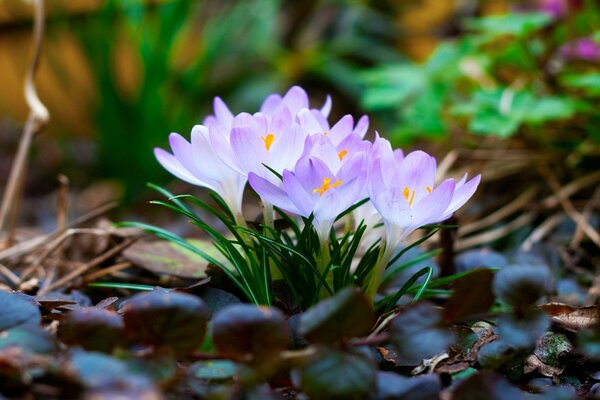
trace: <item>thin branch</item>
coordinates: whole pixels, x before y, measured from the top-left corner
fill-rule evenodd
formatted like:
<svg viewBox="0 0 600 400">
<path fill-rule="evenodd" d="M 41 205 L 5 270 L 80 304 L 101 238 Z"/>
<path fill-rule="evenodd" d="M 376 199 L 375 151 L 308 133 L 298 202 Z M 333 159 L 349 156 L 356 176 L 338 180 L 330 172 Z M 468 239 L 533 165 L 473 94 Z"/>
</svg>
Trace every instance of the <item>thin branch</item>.
<svg viewBox="0 0 600 400">
<path fill-rule="evenodd" d="M 40 133 L 49 120 L 49 111 L 39 99 L 35 85 L 34 78 L 39 62 L 45 27 L 45 5 L 44 0 L 30 0 L 33 4 L 35 12 L 34 24 L 33 53 L 31 62 L 26 75 L 24 92 L 26 101 L 30 110 L 11 170 L 4 193 L 0 210 L 0 234 L 5 234 L 0 243 L 0 250 L 12 246 L 18 210 L 27 167 L 27 160 L 34 137 Z"/>
</svg>

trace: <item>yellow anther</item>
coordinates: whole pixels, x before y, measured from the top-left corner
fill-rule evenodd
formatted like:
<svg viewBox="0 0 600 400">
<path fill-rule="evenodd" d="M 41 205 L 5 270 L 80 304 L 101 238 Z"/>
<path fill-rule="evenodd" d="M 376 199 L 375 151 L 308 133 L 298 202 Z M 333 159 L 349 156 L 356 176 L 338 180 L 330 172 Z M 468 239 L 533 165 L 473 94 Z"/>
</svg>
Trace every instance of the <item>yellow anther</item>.
<svg viewBox="0 0 600 400">
<path fill-rule="evenodd" d="M 427 193 L 431 193 L 432 192 L 432 188 L 430 186 L 426 186 L 426 189 Z"/>
<path fill-rule="evenodd" d="M 263 142 L 264 140 L 266 150 L 269 151 L 272 144 L 275 139 L 275 136 L 272 134 L 270 133 L 260 138 Z"/>
<path fill-rule="evenodd" d="M 341 150 L 338 154 L 340 160 L 344 160 L 342 159 L 347 155 L 348 151 L 346 149 L 342 149 L 344 150 Z"/>
<path fill-rule="evenodd" d="M 343 181 L 337 180 L 332 184 L 330 184 L 331 180 L 331 178 L 324 178 L 323 180 L 323 184 L 319 187 L 315 188 L 312 193 L 319 193 L 320 196 L 324 196 L 323 195 L 326 191 L 330 189 L 341 185 Z"/>
<path fill-rule="evenodd" d="M 415 190 L 411 190 L 407 187 L 406 186 L 403 190 L 403 194 L 409 205 L 411 207 L 414 200 L 416 192 Z"/>
</svg>

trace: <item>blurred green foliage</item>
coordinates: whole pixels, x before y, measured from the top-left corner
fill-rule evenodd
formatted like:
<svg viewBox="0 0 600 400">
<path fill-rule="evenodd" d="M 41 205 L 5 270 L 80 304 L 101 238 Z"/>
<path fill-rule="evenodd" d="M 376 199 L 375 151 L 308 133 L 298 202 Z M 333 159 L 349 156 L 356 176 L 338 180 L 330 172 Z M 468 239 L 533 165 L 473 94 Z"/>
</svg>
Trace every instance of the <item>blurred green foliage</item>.
<svg viewBox="0 0 600 400">
<path fill-rule="evenodd" d="M 403 143 L 417 137 L 443 138 L 454 131 L 507 138 L 518 133 L 524 133 L 540 143 L 558 142 L 566 138 L 576 143 L 586 139 L 600 140 L 596 107 L 600 95 L 598 65 L 600 61 L 600 43 L 597 29 L 600 25 L 600 10 L 597 2 L 586 2 L 581 8 L 560 19 L 554 19 L 548 14 L 540 12 L 526 12 L 469 19 L 464 25 L 465 32 L 454 39 L 443 41 L 425 63 L 396 63 L 375 68 L 362 75 L 365 86 L 363 105 L 377 114 L 384 115 L 396 143 Z M 577 40 L 586 40 L 584 48 L 577 48 Z"/>
<path fill-rule="evenodd" d="M 168 134 L 174 131 L 187 135 L 193 124 L 200 123 L 203 116 L 211 113 L 212 98 L 217 95 L 225 99 L 235 111 L 256 109 L 268 93 L 285 90 L 293 84 L 301 83 L 318 89 L 312 92 L 324 98 L 327 93 L 336 92 L 358 100 L 361 88 L 360 74 L 366 67 L 385 62 L 400 62 L 403 58 L 391 45 L 393 29 L 389 17 L 358 2 L 332 2 L 328 1 L 284 2 L 277 0 L 251 0 L 238 2 L 171 0 L 152 6 L 121 0 L 108 0 L 100 15 L 92 16 L 77 28 L 95 75 L 100 99 L 96 115 L 99 134 L 99 175 L 123 180 L 131 197 L 140 191 L 147 180 L 157 181 L 166 176 L 153 157 L 152 149 L 157 146 L 166 146 Z M 139 80 L 132 94 L 124 91 L 117 77 L 118 46 L 124 43 L 136 51 L 141 69 Z"/>
</svg>

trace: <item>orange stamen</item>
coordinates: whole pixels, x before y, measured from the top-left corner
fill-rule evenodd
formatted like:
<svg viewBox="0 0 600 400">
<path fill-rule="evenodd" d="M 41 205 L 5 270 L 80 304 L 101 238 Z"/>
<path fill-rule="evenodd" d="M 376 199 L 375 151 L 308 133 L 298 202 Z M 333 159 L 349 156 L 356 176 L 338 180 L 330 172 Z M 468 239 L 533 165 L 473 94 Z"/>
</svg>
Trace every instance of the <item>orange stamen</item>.
<svg viewBox="0 0 600 400">
<path fill-rule="evenodd" d="M 261 137 L 260 139 L 264 141 L 265 145 L 265 148 L 269 151 L 271 146 L 275 139 L 275 136 L 271 133 L 270 133 L 265 136 Z"/>
<path fill-rule="evenodd" d="M 338 153 L 339 159 L 342 160 L 343 160 L 343 158 L 347 155 L 348 151 L 345 149 L 344 149 Z"/>
<path fill-rule="evenodd" d="M 315 188 L 312 193 L 319 193 L 320 196 L 324 196 L 322 195 L 328 190 L 332 188 L 340 186 L 343 182 L 339 180 L 337 180 L 332 184 L 330 184 L 331 180 L 331 178 L 324 178 L 323 180 L 323 184 L 319 187 Z"/>
<path fill-rule="evenodd" d="M 403 194 L 409 205 L 411 207 L 414 200 L 416 192 L 415 190 L 411 190 L 407 187 L 405 187 L 403 191 Z"/>
</svg>

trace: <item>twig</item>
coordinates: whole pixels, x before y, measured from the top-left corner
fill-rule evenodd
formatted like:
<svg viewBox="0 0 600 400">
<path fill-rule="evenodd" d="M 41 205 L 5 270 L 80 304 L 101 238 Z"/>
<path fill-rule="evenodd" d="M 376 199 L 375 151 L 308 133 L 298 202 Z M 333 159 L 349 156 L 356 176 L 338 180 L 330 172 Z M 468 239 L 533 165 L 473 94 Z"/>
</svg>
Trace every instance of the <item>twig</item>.
<svg viewBox="0 0 600 400">
<path fill-rule="evenodd" d="M 41 296 L 68 283 L 72 280 L 82 275 L 89 270 L 116 255 L 135 242 L 138 238 L 131 238 L 125 240 L 120 244 L 110 249 L 104 253 L 59 279 L 50 285 L 42 289 L 37 294 Z"/>
<path fill-rule="evenodd" d="M 587 222 L 590 218 L 594 209 L 600 204 L 600 185 L 595 190 L 590 201 L 586 204 L 583 210 L 583 217 Z M 584 232 L 582 227 L 578 225 L 575 233 L 570 244 L 570 248 L 575 248 L 579 246 L 580 243 L 584 236 Z"/>
<path fill-rule="evenodd" d="M 582 214 L 577 211 L 567 196 L 559 196 L 561 189 L 560 183 L 558 181 L 551 171 L 546 168 L 540 168 L 540 172 L 544 175 L 553 191 L 555 192 L 556 196 L 562 207 L 568 215 L 599 248 L 600 246 L 600 236 L 596 230 L 590 225 Z"/>
<path fill-rule="evenodd" d="M 531 201 L 538 192 L 538 188 L 534 186 L 524 192 L 514 200 L 498 210 L 479 220 L 459 228 L 459 235 L 465 235 L 486 228 L 498 222 L 504 218 L 520 210 Z"/>
<path fill-rule="evenodd" d="M 32 0 L 35 9 L 33 51 L 32 59 L 26 75 L 24 92 L 26 101 L 30 110 L 11 170 L 4 193 L 0 210 L 0 234 L 4 233 L 4 237 L 0 242 L 0 250 L 12 245 L 16 220 L 27 164 L 27 160 L 34 137 L 40 133 L 49 120 L 49 112 L 37 95 L 34 78 L 39 62 L 45 27 L 45 8 L 44 0 Z"/>
<path fill-rule="evenodd" d="M 17 276 L 8 268 L 2 264 L 0 264 L 0 274 L 4 276 L 10 283 L 14 285 L 15 289 L 20 284 L 20 280 L 18 276 Z"/>
<path fill-rule="evenodd" d="M 554 214 L 548 218 L 533 231 L 523 242 L 521 246 L 521 250 L 526 252 L 530 250 L 533 245 L 541 240 L 561 222 L 565 215 L 562 211 Z"/>
<path fill-rule="evenodd" d="M 67 226 L 67 220 L 69 204 L 69 179 L 64 175 L 60 174 L 58 177 L 59 184 L 60 184 L 58 192 L 57 201 L 57 226 L 56 230 L 60 232 L 64 231 Z"/>
<path fill-rule="evenodd" d="M 505 236 L 511 232 L 524 226 L 533 220 L 534 216 L 534 212 L 529 212 L 521 215 L 510 222 L 500 227 L 475 236 L 462 239 L 457 242 L 455 247 L 457 252 L 491 242 Z"/>
<path fill-rule="evenodd" d="M 600 181 L 600 171 L 596 171 L 596 172 L 586 175 L 560 188 L 558 192 L 555 192 L 555 194 L 543 200 L 541 205 L 545 208 L 553 208 L 559 205 L 561 201 L 561 199 L 570 197 L 571 196 L 580 190 L 592 184 L 596 183 Z"/>
<path fill-rule="evenodd" d="M 131 263 L 126 261 L 127 262 L 121 262 L 116 264 L 84 276 L 82 279 L 84 283 L 93 281 L 99 278 L 131 267 L 132 265 Z"/>
</svg>

